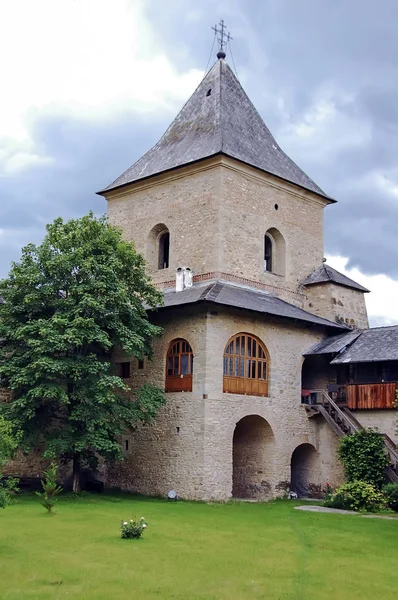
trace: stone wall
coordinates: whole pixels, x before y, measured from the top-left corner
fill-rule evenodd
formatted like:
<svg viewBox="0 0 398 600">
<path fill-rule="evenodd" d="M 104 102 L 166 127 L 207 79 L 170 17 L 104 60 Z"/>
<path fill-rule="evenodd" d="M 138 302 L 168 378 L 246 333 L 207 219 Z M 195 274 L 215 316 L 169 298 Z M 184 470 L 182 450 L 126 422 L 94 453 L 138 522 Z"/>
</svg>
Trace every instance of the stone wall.
<svg viewBox="0 0 398 600">
<path fill-rule="evenodd" d="M 304 292 L 297 283 L 322 263 L 323 254 L 323 210 L 327 202 L 313 194 L 227 157 L 216 157 L 157 176 L 147 181 L 138 182 L 125 188 L 107 193 L 109 220 L 121 227 L 126 238 L 134 241 L 139 252 L 143 253 L 152 267 L 151 272 L 154 283 L 166 286 L 174 285 L 175 271 L 178 266 L 189 266 L 196 276 L 209 273 L 221 273 L 238 279 L 260 283 L 274 293 L 301 306 L 305 300 Z M 285 268 L 280 265 L 280 257 L 275 255 L 274 262 L 285 276 L 264 271 L 264 235 L 269 230 L 282 235 L 284 240 Z M 170 263 L 167 269 L 154 270 L 154 240 L 151 232 L 165 227 L 170 231 Z"/>
<path fill-rule="evenodd" d="M 363 427 L 372 428 L 377 428 L 382 433 L 386 434 L 398 445 L 398 414 L 396 410 L 384 410 L 352 410 L 352 412 Z"/>
<path fill-rule="evenodd" d="M 236 425 L 241 419 L 255 414 L 262 424 L 256 432 L 267 431 L 265 446 L 261 452 L 254 446 L 251 451 L 253 465 L 258 464 L 258 469 L 252 468 L 249 487 L 264 498 L 282 494 L 290 480 L 290 461 L 294 449 L 302 443 L 311 443 L 319 453 L 320 472 L 313 476 L 316 481 L 341 481 L 342 474 L 335 457 L 338 439 L 328 426 L 309 418 L 301 402 L 301 376 L 302 352 L 324 336 L 323 332 L 301 326 L 244 314 L 244 312 L 225 308 L 209 312 L 195 308 L 169 310 L 158 313 L 156 320 L 164 329 L 164 336 L 155 342 L 153 361 L 147 361 L 145 373 L 132 373 L 131 381 L 137 384 L 147 380 L 164 386 L 165 359 L 169 343 L 178 336 L 190 342 L 194 352 L 193 393 L 167 393 L 167 403 L 153 423 L 125 436 L 123 442 L 126 448 L 125 462 L 108 467 L 107 485 L 147 494 L 165 495 L 173 487 L 184 498 L 225 500 L 231 497 L 233 482 L 233 442 Z M 223 353 L 228 340 L 237 332 L 248 332 L 260 338 L 265 344 L 270 354 L 270 381 L 268 398 L 222 393 Z M 239 469 L 239 459 L 235 466 L 235 474 Z"/>
<path fill-rule="evenodd" d="M 284 296 L 284 289 L 297 293 L 299 282 L 322 263 L 323 255 L 323 212 L 326 202 L 314 195 L 232 160 L 226 160 L 222 172 L 222 181 L 221 192 L 222 196 L 221 213 L 222 233 L 221 260 L 224 271 L 275 285 L 279 288 L 278 295 Z M 264 235 L 269 230 L 277 230 L 284 237 L 286 262 L 285 269 L 279 267 L 279 271 L 285 271 L 284 277 L 264 271 Z M 277 264 L 279 257 L 275 255 L 273 262 Z"/>
<path fill-rule="evenodd" d="M 308 286 L 306 289 L 306 301 L 304 307 L 308 311 L 336 322 L 343 323 L 353 328 L 361 329 L 369 327 L 367 312 L 364 293 L 359 291 L 331 283 L 323 283 L 321 284 Z"/>
<path fill-rule="evenodd" d="M 176 267 L 188 266 L 196 273 L 204 273 L 220 269 L 219 261 L 220 233 L 219 215 L 221 170 L 215 161 L 211 159 L 195 166 L 185 167 L 168 174 L 160 175 L 108 195 L 108 215 L 111 222 L 122 228 L 125 238 L 135 242 L 137 250 L 145 256 L 150 264 L 156 263 L 152 256 L 153 252 L 153 243 L 151 232 L 157 225 L 164 224 L 170 232 L 170 258 L 169 269 L 151 270 L 153 281 L 157 283 L 174 282 Z"/>
</svg>

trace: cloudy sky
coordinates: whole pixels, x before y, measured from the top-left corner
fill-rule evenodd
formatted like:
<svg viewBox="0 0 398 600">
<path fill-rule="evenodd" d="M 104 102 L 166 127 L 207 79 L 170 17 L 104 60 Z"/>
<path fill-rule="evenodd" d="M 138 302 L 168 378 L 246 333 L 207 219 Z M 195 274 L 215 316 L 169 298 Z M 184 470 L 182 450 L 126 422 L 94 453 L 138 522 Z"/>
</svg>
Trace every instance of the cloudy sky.
<svg viewBox="0 0 398 600">
<path fill-rule="evenodd" d="M 22 245 L 42 239 L 45 224 L 60 215 L 66 218 L 83 215 L 91 209 L 100 215 L 106 211 L 105 201 L 94 193 L 112 181 L 156 142 L 203 76 L 214 38 L 210 26 L 224 18 L 233 36 L 232 51 L 239 79 L 283 149 L 330 195 L 340 202 L 327 210 L 325 224 L 326 253 L 329 263 L 369 288 L 368 308 L 373 326 L 398 322 L 398 0 L 242 0 L 67 0 L 0 0 L 0 156 L 0 277 L 7 274 L 10 261 L 18 259 Z"/>
</svg>

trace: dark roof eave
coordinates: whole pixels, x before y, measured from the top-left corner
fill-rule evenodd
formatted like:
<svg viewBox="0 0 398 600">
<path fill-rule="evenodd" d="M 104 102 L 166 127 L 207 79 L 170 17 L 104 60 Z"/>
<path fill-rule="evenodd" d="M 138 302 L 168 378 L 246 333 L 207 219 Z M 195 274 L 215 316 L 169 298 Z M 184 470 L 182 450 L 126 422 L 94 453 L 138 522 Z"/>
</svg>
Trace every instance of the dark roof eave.
<svg viewBox="0 0 398 600">
<path fill-rule="evenodd" d="M 95 193 L 106 198 L 106 193 L 119 189 L 125 188 L 130 185 L 147 180 L 161 174 L 173 172 L 174 171 L 187 166 L 199 163 L 216 156 L 223 155 L 260 171 L 268 174 L 276 178 L 286 182 L 296 187 L 301 188 L 324 199 L 330 204 L 338 203 L 336 202 L 338 201 L 324 194 L 319 193 L 304 186 L 300 186 L 300 185 L 287 179 L 247 162 L 237 158 L 223 151 L 219 151 L 210 155 L 167 169 L 136 179 L 132 181 L 121 184 L 114 187 L 108 187 Z"/>
<path fill-rule="evenodd" d="M 338 286 L 347 288 L 352 289 L 356 291 L 361 291 L 364 293 L 370 293 L 370 290 L 362 286 L 361 285 L 361 290 L 360 288 L 353 285 L 344 284 L 333 280 L 329 280 L 327 281 L 313 282 L 302 284 L 305 286 L 303 287 L 308 287 L 312 286 L 319 285 L 333 284 Z"/>
<path fill-rule="evenodd" d="M 244 310 L 258 314 L 266 315 L 286 321 L 293 321 L 302 324 L 318 327 L 326 328 L 330 327 L 344 331 L 350 330 L 347 326 L 332 322 L 328 323 L 319 323 L 300 318 L 274 314 L 274 313 L 259 311 L 251 308 L 241 307 L 233 305 L 228 305 L 221 302 L 217 302 L 216 300 L 210 300 L 204 297 L 204 299 L 188 301 L 183 304 L 177 304 L 169 306 L 160 306 L 155 310 L 158 312 L 165 310 L 176 308 L 180 308 L 184 306 L 189 306 L 201 304 L 212 304 L 217 306 L 234 308 L 240 310 Z M 154 309 L 146 309 L 150 311 Z"/>
</svg>

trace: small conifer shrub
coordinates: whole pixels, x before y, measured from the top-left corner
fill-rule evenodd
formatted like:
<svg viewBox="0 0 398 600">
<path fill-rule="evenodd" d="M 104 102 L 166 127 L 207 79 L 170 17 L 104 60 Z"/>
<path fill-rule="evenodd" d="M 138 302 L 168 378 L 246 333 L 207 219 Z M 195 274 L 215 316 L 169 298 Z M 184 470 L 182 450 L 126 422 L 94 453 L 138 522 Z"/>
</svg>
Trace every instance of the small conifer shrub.
<svg viewBox="0 0 398 600">
<path fill-rule="evenodd" d="M 41 492 L 36 492 L 36 495 L 41 499 L 41 503 L 44 508 L 50 513 L 51 513 L 57 501 L 57 497 L 63 489 L 61 486 L 57 485 L 57 467 L 53 462 L 45 472 L 45 479 L 41 483 L 43 491 Z"/>
</svg>

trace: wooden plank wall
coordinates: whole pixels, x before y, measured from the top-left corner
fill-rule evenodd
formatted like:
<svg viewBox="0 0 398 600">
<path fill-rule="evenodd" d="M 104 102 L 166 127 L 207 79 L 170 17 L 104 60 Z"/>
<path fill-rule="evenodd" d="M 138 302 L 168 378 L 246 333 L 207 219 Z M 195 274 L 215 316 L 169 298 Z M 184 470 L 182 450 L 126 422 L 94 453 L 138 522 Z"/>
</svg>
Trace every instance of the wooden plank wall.
<svg viewBox="0 0 398 600">
<path fill-rule="evenodd" d="M 346 389 L 348 409 L 390 409 L 394 408 L 396 391 L 398 388 L 398 383 L 381 383 L 379 384 L 347 385 Z"/>
</svg>

